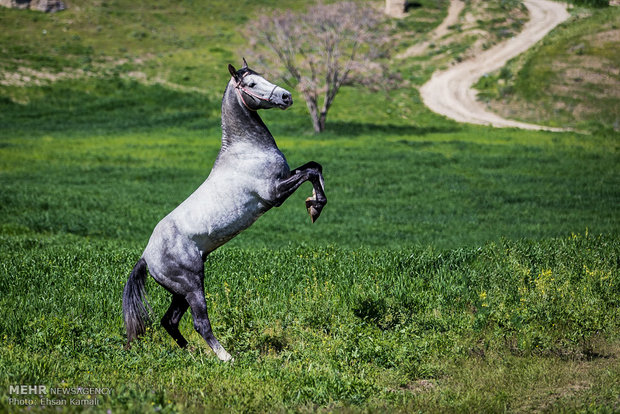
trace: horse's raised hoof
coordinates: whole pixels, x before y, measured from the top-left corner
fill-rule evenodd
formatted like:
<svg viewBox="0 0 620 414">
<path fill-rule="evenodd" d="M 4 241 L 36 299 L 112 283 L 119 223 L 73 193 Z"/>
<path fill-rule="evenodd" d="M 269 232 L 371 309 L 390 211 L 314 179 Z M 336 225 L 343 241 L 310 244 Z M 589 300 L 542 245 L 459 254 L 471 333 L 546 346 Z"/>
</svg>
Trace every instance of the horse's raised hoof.
<svg viewBox="0 0 620 414">
<path fill-rule="evenodd" d="M 316 198 L 313 195 L 312 197 L 308 197 L 306 200 L 306 207 L 311 218 L 312 223 L 313 223 L 317 220 L 321 213 L 323 206 L 323 205 L 317 202 Z"/>
</svg>

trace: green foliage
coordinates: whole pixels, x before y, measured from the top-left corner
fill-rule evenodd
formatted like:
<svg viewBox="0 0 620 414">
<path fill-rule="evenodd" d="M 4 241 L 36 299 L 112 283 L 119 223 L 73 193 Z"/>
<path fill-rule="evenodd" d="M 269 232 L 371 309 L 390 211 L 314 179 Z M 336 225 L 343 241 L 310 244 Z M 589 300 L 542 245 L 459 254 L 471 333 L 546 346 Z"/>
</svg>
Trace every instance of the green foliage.
<svg viewBox="0 0 620 414">
<path fill-rule="evenodd" d="M 141 251 L 120 247 L 118 242 L 92 241 L 85 243 L 82 237 L 1 236 L 0 249 L 3 259 L 0 277 L 0 306 L 11 310 L 0 322 L 3 345 L 0 356 L 5 372 L 0 382 L 0 390 L 6 394 L 9 384 L 30 383 L 73 386 L 85 383 L 113 388 L 113 394 L 102 397 L 102 406 L 124 411 L 151 405 L 172 411 L 226 408 L 237 412 L 298 409 L 305 406 L 402 407 L 420 403 L 418 393 L 406 391 L 423 379 L 437 385 L 427 397 L 429 406 L 448 408 L 452 404 L 444 399 L 457 386 L 441 379 L 455 375 L 455 367 L 476 358 L 494 363 L 503 359 L 573 361 L 595 358 L 604 350 L 598 345 L 602 337 L 617 340 L 620 326 L 619 238 L 585 234 L 541 241 L 503 241 L 469 249 L 439 250 L 421 247 L 385 250 L 298 246 L 279 249 L 221 249 L 209 258 L 205 286 L 215 332 L 236 358 L 234 365 L 219 364 L 193 329 L 189 315 L 184 318 L 180 327 L 192 344 L 189 352 L 178 349 L 160 326 L 152 325 L 143 339 L 130 350 L 123 350 L 124 338 L 121 316 L 121 293 L 128 272 Z M 150 280 L 146 287 L 157 318 L 165 311 L 170 296 Z M 496 398 L 489 392 L 479 395 L 481 407 L 492 407 Z M 518 393 L 506 395 L 507 404 L 518 404 Z M 472 401 L 461 400 L 462 407 L 475 408 Z M 614 403 L 602 397 L 598 404 Z"/>
<path fill-rule="evenodd" d="M 520 5 L 520 1 L 518 0 L 500 0 L 500 7 L 504 9 L 508 9 L 509 10 L 517 7 Z"/>
<path fill-rule="evenodd" d="M 569 135 L 461 126 L 430 114 L 419 104 L 408 103 L 409 92 L 395 91 L 379 109 L 371 104 L 381 95 L 348 89 L 343 90 L 338 114 L 322 138 L 303 133 L 307 121 L 302 108 L 289 112 L 266 112 L 264 116 L 293 167 L 313 159 L 323 163 L 330 203 L 318 224 L 310 225 L 303 206 L 310 189 L 305 186 L 281 207 L 266 214 L 252 228 L 232 242 L 238 246 L 284 246 L 299 243 L 386 247 L 418 244 L 451 247 L 478 245 L 501 238 L 552 237 L 589 228 L 595 232 L 618 232 L 617 213 L 617 155 L 612 137 Z M 100 237 L 144 245 L 155 223 L 192 192 L 205 178 L 220 146 L 219 108 L 217 103 L 199 94 L 170 91 L 160 86 L 147 86 L 114 78 L 86 83 L 57 83 L 50 86 L 25 90 L 32 97 L 29 105 L 1 102 L 0 119 L 4 132 L 0 149 L 2 227 L 8 232 L 70 233 L 88 237 Z M 409 112 L 418 126 L 394 119 L 394 113 Z"/>
<path fill-rule="evenodd" d="M 618 358 L 620 298 L 617 139 L 614 135 L 539 132 L 460 125 L 429 112 L 410 88 L 381 93 L 343 88 L 326 132 L 318 138 L 311 134 L 303 105 L 262 115 L 293 167 L 313 159 L 323 164 L 329 202 L 318 223 L 311 225 L 303 206 L 311 187 L 303 187 L 280 208 L 269 212 L 247 231 L 209 257 L 205 286 L 208 305 L 216 335 L 235 356 L 235 364 L 220 364 L 193 328 L 189 313 L 180 325 L 191 346 L 181 351 L 156 322 L 131 350 L 126 350 L 121 311 L 121 291 L 155 224 L 204 180 L 220 146 L 219 102 L 227 77 L 226 64 L 240 60 L 242 45 L 235 29 L 260 7 L 301 7 L 299 2 L 180 2 L 165 5 L 121 0 L 87 3 L 75 0 L 68 11 L 49 16 L 0 8 L 0 69 L 18 72 L 23 65 L 69 77 L 58 81 L 0 86 L 0 307 L 5 310 L 0 321 L 0 412 L 11 412 L 9 384 L 110 387 L 113 391 L 101 398 L 97 411 L 148 412 L 400 411 L 404 412 L 573 411 L 614 411 L 620 389 Z M 428 20 L 403 19 L 398 26 L 424 32 L 439 21 L 447 3 L 428 0 L 414 13 Z M 157 322 L 169 304 L 169 295 L 151 280 L 146 285 Z M 158 75 L 164 68 L 175 85 L 133 81 L 125 75 L 136 70 Z M 431 73 L 414 64 L 400 68 L 405 79 L 420 85 Z M 491 75 L 508 83 L 521 75 L 512 69 Z M 68 67 L 85 71 L 83 77 L 70 77 Z"/>
<path fill-rule="evenodd" d="M 571 0 L 571 2 L 575 4 L 575 5 L 593 7 L 608 7 L 609 5 L 609 0 Z"/>
<path fill-rule="evenodd" d="M 14 103 L 8 99 L 1 103 L 3 109 L 0 115 L 0 127 L 7 131 L 32 131 L 38 135 L 50 133 L 67 132 L 74 130 L 99 134 L 106 134 L 123 131 L 128 129 L 137 130 L 149 127 L 182 125 L 189 126 L 193 123 L 198 127 L 206 127 L 210 124 L 219 125 L 220 120 L 215 118 L 215 113 L 219 111 L 219 101 L 211 102 L 202 95 L 176 92 L 158 85 L 146 86 L 135 81 L 122 79 L 118 75 L 110 78 L 78 81 L 62 81 L 49 86 L 24 88 L 19 88 L 19 93 L 29 97 L 26 105 Z M 214 118 L 208 121 L 204 116 L 205 112 Z"/>
</svg>

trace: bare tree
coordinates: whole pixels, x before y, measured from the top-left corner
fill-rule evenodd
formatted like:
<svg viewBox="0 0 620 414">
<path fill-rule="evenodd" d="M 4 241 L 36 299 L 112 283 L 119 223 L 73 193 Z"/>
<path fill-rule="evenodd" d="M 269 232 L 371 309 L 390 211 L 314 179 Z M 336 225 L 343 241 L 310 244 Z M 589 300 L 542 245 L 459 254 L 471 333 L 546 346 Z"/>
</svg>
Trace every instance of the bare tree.
<svg viewBox="0 0 620 414">
<path fill-rule="evenodd" d="M 270 15 L 264 15 L 246 27 L 245 34 L 251 44 L 254 56 L 273 72 L 281 77 L 288 85 L 297 89 L 305 99 L 316 133 L 324 130 L 328 112 L 334 101 L 335 96 L 343 85 L 361 84 L 373 87 L 380 87 L 386 80 L 387 67 L 379 62 L 383 58 L 387 57 L 388 51 L 387 43 L 389 39 L 384 26 L 383 13 L 371 8 L 363 8 L 352 2 L 339 2 L 332 4 L 319 4 L 311 7 L 304 13 L 295 14 L 289 11 L 277 11 Z"/>
</svg>

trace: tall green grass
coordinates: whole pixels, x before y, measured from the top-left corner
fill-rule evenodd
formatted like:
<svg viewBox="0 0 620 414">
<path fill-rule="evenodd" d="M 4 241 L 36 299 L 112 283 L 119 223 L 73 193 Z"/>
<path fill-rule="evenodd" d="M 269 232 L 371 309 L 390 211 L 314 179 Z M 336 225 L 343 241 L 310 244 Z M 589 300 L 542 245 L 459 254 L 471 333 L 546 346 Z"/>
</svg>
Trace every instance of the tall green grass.
<svg viewBox="0 0 620 414">
<path fill-rule="evenodd" d="M 302 133 L 307 121 L 303 110 L 265 113 L 265 118 L 292 167 L 314 160 L 324 164 L 329 204 L 319 222 L 311 226 L 303 206 L 311 187 L 304 187 L 281 208 L 268 212 L 255 226 L 232 242 L 238 246 L 284 246 L 301 242 L 318 245 L 397 247 L 407 243 L 451 247 L 479 245 L 490 240 L 563 236 L 572 232 L 614 233 L 618 231 L 618 159 L 616 142 L 609 137 L 493 129 L 460 125 L 430 114 L 418 105 L 414 117 L 418 123 L 394 118 L 408 92 L 394 91 L 381 107 L 371 105 L 378 95 L 346 89 L 335 103 L 333 122 L 322 136 Z M 157 86 L 149 87 L 113 78 L 84 84 L 82 93 L 77 84 L 60 83 L 41 89 L 46 96 L 25 105 L 1 102 L 0 123 L 3 127 L 0 166 L 2 170 L 2 226 L 5 232 L 69 233 L 144 245 L 154 225 L 197 187 L 206 178 L 220 145 L 219 108 L 216 102 L 198 94 L 169 91 Z"/>
<path fill-rule="evenodd" d="M 264 112 L 264 118 L 292 167 L 313 160 L 323 163 L 329 202 L 318 222 L 311 225 L 303 204 L 312 187 L 304 185 L 291 199 L 209 257 L 206 268 L 206 295 L 215 333 L 236 359 L 234 364 L 220 364 L 193 328 L 189 313 L 180 325 L 191 345 L 180 351 L 157 323 L 169 303 L 168 294 L 151 280 L 146 284 L 155 319 L 144 339 L 126 351 L 121 314 L 121 291 L 155 224 L 198 186 L 207 175 L 220 146 L 220 99 L 227 79 L 226 64 L 241 57 L 242 41 L 234 29 L 261 7 L 276 7 L 274 2 L 245 2 L 242 7 L 205 3 L 192 10 L 191 2 L 166 5 L 105 1 L 90 12 L 78 1 L 70 12 L 51 16 L 0 9 L 1 33 L 0 68 L 17 71 L 22 64 L 53 71 L 86 66 L 92 77 L 37 84 L 0 86 L 0 307 L 5 310 L 0 322 L 0 411 L 11 412 L 9 385 L 86 386 L 113 388 L 93 411 L 165 412 L 352 411 L 446 411 L 617 410 L 620 275 L 618 271 L 620 179 L 617 139 L 609 134 L 548 133 L 461 125 L 425 110 L 414 88 L 375 92 L 346 88 L 337 96 L 325 134 L 314 136 L 299 95 L 292 110 Z M 415 13 L 426 21 L 403 20 L 400 29 L 425 32 L 439 22 L 448 3 L 428 0 Z M 199 92 L 127 80 L 128 70 L 159 74 L 168 69 L 165 80 L 200 88 Z M 398 68 L 405 78 L 418 85 L 430 74 L 415 71 L 415 61 Z"/>
<path fill-rule="evenodd" d="M 469 127 L 443 120 L 419 109 L 417 126 L 393 119 L 405 94 L 388 96 L 380 111 L 365 104 L 378 96 L 346 89 L 339 103 L 343 109 L 324 135 L 304 134 L 305 116 L 298 112 L 266 112 L 265 117 L 292 166 L 314 159 L 324 164 L 329 203 L 318 222 L 311 225 L 302 204 L 311 187 L 304 187 L 281 208 L 270 211 L 250 229 L 213 254 L 207 262 L 206 295 L 215 333 L 237 360 L 232 366 L 219 364 L 193 328 L 189 313 L 180 326 L 192 345 L 181 351 L 155 322 L 135 348 L 125 351 L 120 295 L 128 273 L 139 256 L 154 225 L 202 182 L 220 146 L 215 104 L 202 96 L 120 81 L 100 81 L 86 94 L 65 92 L 63 83 L 46 89 L 54 104 L 42 99 L 23 106 L 4 101 L 1 172 L 0 307 L 11 310 L 0 323 L 2 373 L 0 383 L 2 409 L 10 412 L 8 385 L 27 384 L 110 387 L 113 393 L 99 397 L 100 411 L 249 411 L 345 409 L 349 410 L 498 411 L 545 406 L 560 410 L 614 407 L 617 380 L 618 286 L 617 154 L 614 141 L 606 137 Z M 170 297 L 151 280 L 147 286 L 156 322 L 166 309 Z M 346 105 L 356 101 L 368 120 L 357 120 Z M 565 387 L 568 391 L 549 403 L 545 393 Z M 75 99 L 76 118 L 60 111 Z M 576 369 L 583 379 L 576 390 L 572 380 Z M 132 94 L 120 94 L 116 82 Z M 532 384 L 538 384 L 541 392 L 531 393 Z"/>
<path fill-rule="evenodd" d="M 179 350 L 163 329 L 154 324 L 132 350 L 123 350 L 124 337 L 119 300 L 127 273 L 140 251 L 112 243 L 67 236 L 43 239 L 36 236 L 2 236 L 1 306 L 11 310 L 0 322 L 3 343 L 0 358 L 5 369 L 0 381 L 2 408 L 9 409 L 7 391 L 10 384 L 81 385 L 113 388 L 111 395 L 100 397 L 100 409 L 129 410 L 160 409 L 166 411 L 226 410 L 235 412 L 312 409 L 316 407 L 501 411 L 520 406 L 523 393 L 535 384 L 543 384 L 549 375 L 560 375 L 565 366 L 583 361 L 603 361 L 611 356 L 606 340 L 617 340 L 620 327 L 618 261 L 620 249 L 617 238 L 584 234 L 536 242 L 507 240 L 479 247 L 445 251 L 421 247 L 381 250 L 299 246 L 279 249 L 251 249 L 227 248 L 216 252 L 207 262 L 206 291 L 215 332 L 236 359 L 234 365 L 219 364 L 193 329 L 190 316 L 185 316 L 180 327 L 191 343 L 190 351 Z M 618 390 L 618 365 L 615 355 L 603 367 L 584 369 L 584 380 L 597 396 L 594 408 L 612 407 Z M 464 393 L 455 377 L 475 388 L 507 362 L 530 367 L 555 361 L 557 369 L 515 376 L 511 385 L 497 384 Z M 158 318 L 168 305 L 169 295 L 151 281 L 147 285 L 150 301 Z M 556 400 L 551 407 L 570 410 L 590 404 L 585 392 Z M 459 365 L 501 364 L 466 376 Z M 593 369 L 609 381 L 605 386 L 587 378 Z"/>
</svg>

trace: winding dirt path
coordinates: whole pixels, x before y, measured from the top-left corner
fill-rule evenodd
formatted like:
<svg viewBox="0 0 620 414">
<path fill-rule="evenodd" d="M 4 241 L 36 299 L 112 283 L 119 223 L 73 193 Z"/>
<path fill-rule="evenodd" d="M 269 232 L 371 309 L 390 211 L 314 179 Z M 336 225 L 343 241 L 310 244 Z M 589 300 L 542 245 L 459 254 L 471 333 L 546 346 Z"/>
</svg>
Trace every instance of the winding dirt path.
<svg viewBox="0 0 620 414">
<path fill-rule="evenodd" d="M 403 52 L 396 56 L 397 58 L 401 59 L 419 55 L 427 49 L 432 42 L 444 36 L 450 32 L 449 27 L 457 23 L 459 15 L 464 8 L 466 2 L 459 0 L 453 0 L 450 4 L 447 15 L 440 25 L 436 27 L 430 35 L 430 40 L 413 45 Z"/>
<path fill-rule="evenodd" d="M 536 130 L 565 131 L 565 129 L 548 127 L 505 119 L 494 113 L 488 111 L 483 104 L 476 99 L 477 92 L 471 87 L 479 78 L 485 74 L 499 69 L 505 65 L 508 60 L 524 52 L 540 40 L 555 27 L 570 17 L 564 4 L 546 0 L 524 0 L 524 4 L 529 9 L 530 19 L 524 26 L 520 34 L 485 51 L 474 58 L 457 64 L 444 71 L 435 72 L 429 81 L 420 88 L 420 93 L 423 101 L 431 110 L 460 122 L 488 125 L 496 127 L 513 127 Z M 452 0 L 452 3 L 461 2 L 461 0 Z"/>
</svg>

